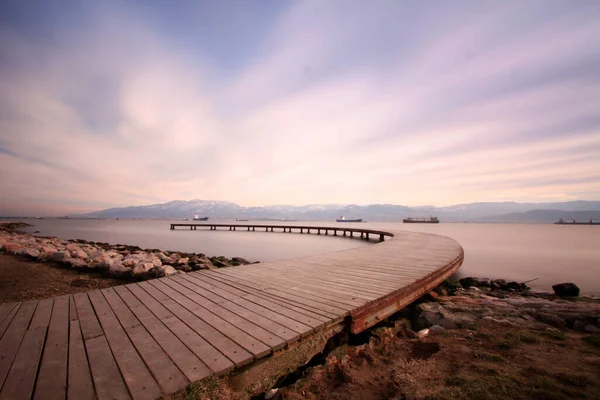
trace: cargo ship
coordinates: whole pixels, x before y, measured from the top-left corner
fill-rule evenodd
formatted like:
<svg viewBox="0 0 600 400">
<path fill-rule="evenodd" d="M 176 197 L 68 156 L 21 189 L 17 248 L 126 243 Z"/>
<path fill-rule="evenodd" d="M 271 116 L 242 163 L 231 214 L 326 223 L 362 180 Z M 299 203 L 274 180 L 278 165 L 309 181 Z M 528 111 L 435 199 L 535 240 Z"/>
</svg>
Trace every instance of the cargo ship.
<svg viewBox="0 0 600 400">
<path fill-rule="evenodd" d="M 440 222 L 438 218 L 436 217 L 432 217 L 428 218 L 409 218 L 403 219 L 403 223 L 438 223 Z"/>
<path fill-rule="evenodd" d="M 595 221 L 592 219 L 586 222 L 580 222 L 573 220 L 566 220 L 562 218 L 560 220 L 554 223 L 554 224 L 567 225 L 600 225 L 600 221 Z"/>
<path fill-rule="evenodd" d="M 193 220 L 196 221 L 207 221 L 208 219 L 208 217 L 199 217 L 199 215 L 195 214 Z"/>
<path fill-rule="evenodd" d="M 336 222 L 362 222 L 362 219 L 347 219 L 343 216 L 340 216 L 337 220 L 336 218 Z"/>
</svg>

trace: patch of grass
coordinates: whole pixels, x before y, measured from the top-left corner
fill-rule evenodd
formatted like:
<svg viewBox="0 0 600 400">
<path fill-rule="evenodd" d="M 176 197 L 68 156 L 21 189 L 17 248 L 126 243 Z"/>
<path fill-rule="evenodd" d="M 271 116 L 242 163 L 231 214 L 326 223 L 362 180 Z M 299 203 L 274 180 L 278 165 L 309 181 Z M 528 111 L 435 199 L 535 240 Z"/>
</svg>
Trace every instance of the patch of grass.
<svg viewBox="0 0 600 400">
<path fill-rule="evenodd" d="M 561 341 L 565 341 L 566 339 L 566 335 L 561 331 L 546 330 L 541 332 L 541 334 L 553 340 Z"/>
<path fill-rule="evenodd" d="M 220 385 L 218 380 L 214 375 L 205 379 L 200 382 L 193 383 L 187 386 L 180 394 L 177 398 L 183 400 L 194 400 L 208 398 L 212 398 L 212 393 L 218 391 Z"/>
<path fill-rule="evenodd" d="M 474 353 L 475 357 L 481 360 L 493 362 L 504 362 L 505 360 L 503 357 L 498 354 L 485 352 L 481 351 L 478 351 Z"/>
<path fill-rule="evenodd" d="M 591 345 L 596 347 L 600 347 L 600 334 L 592 334 L 594 335 L 590 335 L 582 337 L 582 340 L 587 343 Z"/>
<path fill-rule="evenodd" d="M 478 330 L 473 336 L 478 339 L 483 340 L 488 340 L 492 338 L 493 337 L 489 334 L 484 332 L 479 332 Z"/>
<path fill-rule="evenodd" d="M 455 375 L 450 377 L 446 378 L 445 382 L 446 386 L 461 387 L 466 385 L 470 382 L 465 378 L 461 376 Z"/>
<path fill-rule="evenodd" d="M 538 344 L 540 343 L 540 339 L 534 334 L 526 332 L 519 334 L 519 340 L 524 343 L 531 344 Z"/>
<path fill-rule="evenodd" d="M 584 375 L 578 374 L 558 373 L 555 378 L 561 383 L 568 385 L 579 387 L 585 386 L 592 383 L 588 376 Z"/>
</svg>

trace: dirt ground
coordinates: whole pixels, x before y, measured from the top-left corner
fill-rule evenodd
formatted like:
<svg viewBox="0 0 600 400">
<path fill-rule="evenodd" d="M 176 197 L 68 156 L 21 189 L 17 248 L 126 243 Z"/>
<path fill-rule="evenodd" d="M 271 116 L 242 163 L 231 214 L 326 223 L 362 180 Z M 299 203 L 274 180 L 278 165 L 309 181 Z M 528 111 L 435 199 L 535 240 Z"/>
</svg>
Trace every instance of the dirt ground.
<svg viewBox="0 0 600 400">
<path fill-rule="evenodd" d="M 0 254 L 0 303 L 7 302 L 46 298 L 66 294 L 70 294 L 93 289 L 99 289 L 129 283 L 124 280 L 106 277 L 97 272 L 83 272 L 47 263 L 42 263 L 31 261 L 25 258 L 11 255 Z"/>
<path fill-rule="evenodd" d="M 422 339 L 409 339 L 389 328 L 376 329 L 366 344 L 341 346 L 329 355 L 325 364 L 309 369 L 305 376 L 292 385 L 273 392 L 271 399 L 306 399 L 425 400 L 460 399 L 485 400 L 518 399 L 555 400 L 566 399 L 600 399 L 600 336 L 568 332 L 519 330 L 500 327 L 494 329 L 450 330 Z M 192 385 L 175 399 L 217 399 L 224 400 L 248 398 L 248 396 L 230 391 L 225 378 L 217 379 L 212 378 L 202 385 Z M 264 399 L 263 395 L 252 399 Z"/>
<path fill-rule="evenodd" d="M 438 335 L 422 339 L 399 338 L 390 330 L 381 330 L 364 346 L 339 348 L 328 360 L 326 365 L 315 368 L 306 378 L 278 392 L 275 398 L 284 399 L 506 399 L 600 399 L 600 347 L 581 339 L 593 337 L 589 335 L 548 331 L 542 332 L 501 328 L 472 330 L 446 330 Z"/>
</svg>

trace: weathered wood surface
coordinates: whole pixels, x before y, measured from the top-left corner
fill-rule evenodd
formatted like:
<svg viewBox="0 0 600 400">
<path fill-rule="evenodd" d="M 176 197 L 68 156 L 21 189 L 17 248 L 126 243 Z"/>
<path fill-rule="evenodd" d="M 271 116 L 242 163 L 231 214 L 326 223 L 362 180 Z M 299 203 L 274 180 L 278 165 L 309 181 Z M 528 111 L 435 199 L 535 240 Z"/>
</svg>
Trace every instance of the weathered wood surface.
<svg viewBox="0 0 600 400">
<path fill-rule="evenodd" d="M 175 392 L 190 383 L 215 374 L 220 375 L 249 364 L 300 340 L 309 340 L 314 332 L 350 317 L 352 332 L 361 331 L 389 315 L 443 280 L 459 267 L 463 258 L 462 248 L 454 241 L 442 236 L 404 232 L 386 232 L 340 227 L 298 226 L 285 226 L 287 232 L 310 229 L 313 234 L 316 230 L 370 232 L 376 241 L 381 234 L 391 239 L 375 245 L 333 253 L 288 260 L 212 270 L 204 270 L 161 279 L 37 301 L 0 304 L 0 399 L 152 399 Z M 283 231 L 284 226 L 243 225 L 248 230 L 254 227 Z"/>
</svg>

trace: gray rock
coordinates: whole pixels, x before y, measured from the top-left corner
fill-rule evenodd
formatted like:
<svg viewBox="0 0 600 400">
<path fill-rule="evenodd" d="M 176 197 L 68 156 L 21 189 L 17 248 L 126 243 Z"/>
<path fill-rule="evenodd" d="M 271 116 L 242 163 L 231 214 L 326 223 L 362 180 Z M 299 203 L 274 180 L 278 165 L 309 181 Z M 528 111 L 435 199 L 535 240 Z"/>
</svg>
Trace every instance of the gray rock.
<svg viewBox="0 0 600 400">
<path fill-rule="evenodd" d="M 65 262 L 70 258 L 70 253 L 66 251 L 58 251 L 54 253 L 52 257 L 53 260 L 59 262 Z"/>
<path fill-rule="evenodd" d="M 145 274 L 153 268 L 155 267 L 153 263 L 138 263 L 133 269 L 133 273 L 136 275 L 140 275 Z"/>
<path fill-rule="evenodd" d="M 435 335 L 440 333 L 444 331 L 446 329 L 442 326 L 438 325 L 434 325 L 429 328 L 429 334 L 431 335 Z"/>
<path fill-rule="evenodd" d="M 428 327 L 417 332 L 417 336 L 420 338 L 423 338 L 429 335 L 430 330 Z"/>
<path fill-rule="evenodd" d="M 558 328 L 565 328 L 567 325 L 565 321 L 557 315 L 550 313 L 540 312 L 535 313 L 535 318 L 539 321 L 555 327 Z"/>
<path fill-rule="evenodd" d="M 29 248 L 25 250 L 25 254 L 30 257 L 36 259 L 40 256 L 40 251 L 36 250 L 38 249 L 31 248 Z"/>
<path fill-rule="evenodd" d="M 573 283 L 560 283 L 562 284 L 557 284 L 552 286 L 552 288 L 557 296 L 562 297 L 574 297 L 579 296 L 580 292 L 580 289 Z"/>
<path fill-rule="evenodd" d="M 438 326 L 440 326 L 446 329 L 458 329 L 458 327 L 457 323 L 453 319 L 447 318 L 442 318 L 439 323 Z"/>
<path fill-rule="evenodd" d="M 177 270 L 174 268 L 170 266 L 162 266 L 163 270 L 164 276 L 168 276 L 172 275 L 177 274 Z"/>
<path fill-rule="evenodd" d="M 490 286 L 495 289 L 504 289 L 506 286 L 506 281 L 503 279 L 495 279 L 490 282 Z"/>
<path fill-rule="evenodd" d="M 597 327 L 591 324 L 587 324 L 584 328 L 583 330 L 586 332 L 594 334 L 600 333 L 600 328 Z"/>
<path fill-rule="evenodd" d="M 72 258 L 68 260 L 69 265 L 74 268 L 83 268 L 88 267 L 88 266 L 87 262 L 81 259 L 73 258 Z"/>
</svg>

